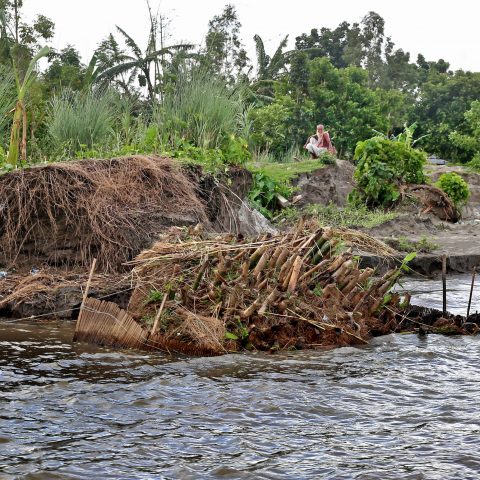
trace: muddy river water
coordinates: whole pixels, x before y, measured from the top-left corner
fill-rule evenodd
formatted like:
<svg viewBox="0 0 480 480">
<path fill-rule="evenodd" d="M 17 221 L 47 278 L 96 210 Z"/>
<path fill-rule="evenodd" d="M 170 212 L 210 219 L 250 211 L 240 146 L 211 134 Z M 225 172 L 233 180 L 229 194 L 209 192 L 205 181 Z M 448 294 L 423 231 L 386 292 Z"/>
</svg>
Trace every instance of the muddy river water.
<svg viewBox="0 0 480 480">
<path fill-rule="evenodd" d="M 0 320 L 0 479 L 388 479 L 480 479 L 480 337 L 460 337 L 391 335 L 376 339 L 367 347 L 317 351 L 301 351 L 271 355 L 247 354 L 210 358 L 173 358 L 157 354 L 122 352 L 71 343 L 73 324 L 52 322 L 37 324 Z M 450 308 L 464 309 L 466 277 L 458 277 L 452 287 Z M 437 284 L 432 284 L 423 301 L 435 304 Z M 420 301 L 425 282 L 408 284 Z"/>
</svg>

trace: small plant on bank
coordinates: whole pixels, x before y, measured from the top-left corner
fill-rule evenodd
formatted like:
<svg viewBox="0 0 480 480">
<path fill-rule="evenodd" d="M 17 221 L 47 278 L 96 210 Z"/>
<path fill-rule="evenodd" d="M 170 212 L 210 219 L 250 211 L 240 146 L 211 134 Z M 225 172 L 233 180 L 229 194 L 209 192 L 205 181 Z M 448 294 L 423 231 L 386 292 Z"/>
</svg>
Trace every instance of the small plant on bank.
<svg viewBox="0 0 480 480">
<path fill-rule="evenodd" d="M 467 183 L 461 176 L 454 172 L 450 172 L 441 175 L 436 183 L 439 188 L 444 191 L 456 206 L 460 206 L 466 203 L 470 195 L 470 191 Z"/>
<path fill-rule="evenodd" d="M 354 177 L 357 182 L 357 187 L 351 194 L 349 198 L 351 202 L 358 204 L 362 203 L 370 206 L 389 206 L 399 198 L 399 185 L 409 183 L 425 183 L 423 168 L 427 157 L 426 153 L 410 147 L 407 143 L 389 140 L 381 137 L 374 137 L 357 144 L 354 159 L 357 163 Z"/>
<path fill-rule="evenodd" d="M 292 192 L 292 188 L 285 183 L 278 182 L 263 172 L 257 172 L 253 174 L 253 185 L 249 193 L 249 199 L 253 206 L 258 210 L 266 217 L 270 219 L 273 217 L 273 213 L 276 209 L 277 203 L 277 196 L 289 197 Z"/>
<path fill-rule="evenodd" d="M 396 218 L 398 214 L 391 212 L 386 212 L 380 209 L 370 210 L 364 205 L 354 206 L 356 205 L 348 205 L 345 207 L 339 207 L 332 203 L 325 205 L 312 205 L 306 208 L 307 213 L 317 218 L 321 225 L 340 227 L 358 227 L 373 228 Z"/>
<path fill-rule="evenodd" d="M 148 302 L 151 303 L 162 301 L 164 293 L 157 290 L 150 290 L 148 297 Z"/>
<path fill-rule="evenodd" d="M 389 245 L 398 250 L 404 252 L 411 252 L 415 251 L 421 253 L 430 253 L 438 248 L 438 244 L 431 241 L 428 237 L 424 235 L 417 241 L 411 240 L 404 236 L 399 237 L 396 239 L 388 239 L 387 242 Z"/>
<path fill-rule="evenodd" d="M 320 154 L 317 160 L 321 163 L 325 165 L 330 165 L 335 164 L 336 160 L 336 156 L 330 152 L 326 151 Z"/>
</svg>

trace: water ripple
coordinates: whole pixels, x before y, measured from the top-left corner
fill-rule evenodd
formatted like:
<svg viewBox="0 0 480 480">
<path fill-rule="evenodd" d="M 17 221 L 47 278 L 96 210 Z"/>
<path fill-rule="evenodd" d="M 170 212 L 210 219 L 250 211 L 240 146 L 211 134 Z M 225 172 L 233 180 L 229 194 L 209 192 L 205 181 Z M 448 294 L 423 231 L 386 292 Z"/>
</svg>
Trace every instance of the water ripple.
<svg viewBox="0 0 480 480">
<path fill-rule="evenodd" d="M 393 335 L 377 339 L 370 346 L 318 352 L 298 352 L 271 356 L 256 354 L 190 359 L 122 352 L 71 344 L 72 325 L 68 324 L 15 325 L 0 322 L 0 479 L 79 479 L 96 477 L 104 479 L 291 479 L 415 479 L 478 478 L 480 466 L 477 450 L 480 420 L 477 398 L 480 392 L 480 338 L 456 337 Z"/>
</svg>

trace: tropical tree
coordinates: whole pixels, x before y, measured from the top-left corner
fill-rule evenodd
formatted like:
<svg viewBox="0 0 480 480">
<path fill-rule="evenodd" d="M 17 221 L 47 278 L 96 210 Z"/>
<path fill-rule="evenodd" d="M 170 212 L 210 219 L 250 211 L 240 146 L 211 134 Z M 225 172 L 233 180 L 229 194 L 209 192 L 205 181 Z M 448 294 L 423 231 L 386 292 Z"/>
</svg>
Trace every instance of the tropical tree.
<svg viewBox="0 0 480 480">
<path fill-rule="evenodd" d="M 479 100 L 471 102 L 471 107 L 464 115 L 467 125 L 465 129 L 465 133 L 460 133 L 456 130 L 450 134 L 450 139 L 454 145 L 465 152 L 465 157 L 474 160 L 474 164 L 478 170 L 480 163 L 480 101 Z"/>
<path fill-rule="evenodd" d="M 40 49 L 40 44 L 52 39 L 54 34 L 54 24 L 49 18 L 44 15 L 37 15 L 33 22 L 29 23 L 23 21 L 22 14 L 23 0 L 0 0 L 0 20 L 1 24 L 0 33 L 0 62 L 7 64 L 11 63 L 11 58 L 14 58 L 18 69 L 23 72 L 28 68 L 28 64 L 34 53 Z"/>
<path fill-rule="evenodd" d="M 226 5 L 221 15 L 216 15 L 209 22 L 209 29 L 206 36 L 206 49 L 204 59 L 205 65 L 218 75 L 222 76 L 228 83 L 233 83 L 247 65 L 248 61 L 247 53 L 242 44 L 240 37 L 240 33 L 241 23 L 239 22 L 236 10 L 233 5 Z"/>
<path fill-rule="evenodd" d="M 262 39 L 259 35 L 255 35 L 254 39 L 256 47 L 257 67 L 257 75 L 254 82 L 252 83 L 251 88 L 258 94 L 273 100 L 273 84 L 275 80 L 277 80 L 285 69 L 287 63 L 290 57 L 295 51 L 284 52 L 284 50 L 287 45 L 288 39 L 288 35 L 281 41 L 272 57 L 266 54 L 264 43 Z"/>
<path fill-rule="evenodd" d="M 139 86 L 147 88 L 149 100 L 153 100 L 158 92 L 157 85 L 157 79 L 155 73 L 158 71 L 160 58 L 164 59 L 168 56 L 172 56 L 176 51 L 185 51 L 193 48 L 193 44 L 181 44 L 164 47 L 158 49 L 157 45 L 155 24 L 152 24 L 146 49 L 143 52 L 139 46 L 127 32 L 118 26 L 116 27 L 118 32 L 123 36 L 125 43 L 129 50 L 129 54 L 118 48 L 118 44 L 112 34 L 108 40 L 110 50 L 115 56 L 106 59 L 110 63 L 116 62 L 112 66 L 108 67 L 96 77 L 96 81 L 107 80 L 114 81 L 118 81 L 118 78 L 124 75 L 129 75 L 126 81 L 125 77 L 119 82 L 126 90 L 133 79 L 138 76 Z"/>
<path fill-rule="evenodd" d="M 429 80 L 422 85 L 419 94 L 419 100 L 416 104 L 409 121 L 418 123 L 418 130 L 421 135 L 429 134 L 422 143 L 423 147 L 430 152 L 448 159 L 464 162 L 471 160 L 471 153 L 459 145 L 452 142 L 449 134 L 454 131 L 460 134 L 468 133 L 469 127 L 465 114 L 471 107 L 471 103 L 480 98 L 480 73 L 458 71 L 453 75 L 446 73 L 438 73 L 434 67 L 429 73 Z"/>
<path fill-rule="evenodd" d="M 31 60 L 22 81 L 20 81 L 20 76 L 14 60 L 13 67 L 17 89 L 17 99 L 14 112 L 13 123 L 11 132 L 10 145 L 6 163 L 13 167 L 17 166 L 19 154 L 21 150 L 22 159 L 26 161 L 26 142 L 27 124 L 26 110 L 24 100 L 33 79 L 34 70 L 37 63 L 41 58 L 49 54 L 49 47 L 43 47 Z M 22 137 L 20 145 L 20 130 L 22 127 Z"/>
</svg>

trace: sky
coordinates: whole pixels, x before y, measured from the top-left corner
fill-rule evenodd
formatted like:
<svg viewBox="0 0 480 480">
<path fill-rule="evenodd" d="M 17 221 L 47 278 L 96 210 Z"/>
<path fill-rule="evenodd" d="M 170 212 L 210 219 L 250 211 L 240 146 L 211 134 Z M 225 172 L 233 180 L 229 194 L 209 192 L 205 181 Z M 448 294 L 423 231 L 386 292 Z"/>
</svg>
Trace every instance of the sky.
<svg viewBox="0 0 480 480">
<path fill-rule="evenodd" d="M 453 2 L 442 0 L 403 0 L 399 2 L 384 0 L 336 0 L 329 2 L 306 0 L 236 0 L 150 0 L 153 10 L 158 10 L 169 19 L 170 45 L 184 41 L 200 44 L 208 31 L 208 22 L 213 16 L 221 13 L 225 4 L 229 3 L 235 6 L 242 26 L 241 35 L 251 60 L 255 59 L 253 36 L 258 33 L 264 41 L 267 54 L 272 55 L 283 37 L 289 33 L 290 47 L 294 46 L 295 37 L 303 33 L 309 33 L 312 28 L 335 28 L 341 21 L 359 22 L 368 11 L 375 11 L 385 19 L 387 36 L 391 36 L 395 46 L 411 53 L 411 60 L 415 61 L 418 53 L 422 53 L 428 61 L 443 58 L 450 63 L 452 69 L 480 71 L 480 25 L 480 0 L 457 0 Z M 33 19 L 36 14 L 41 13 L 52 19 L 56 25 L 56 33 L 53 43 L 54 47 L 60 49 L 70 43 L 79 50 L 85 63 L 89 61 L 97 45 L 119 25 L 142 46 L 146 45 L 149 24 L 146 0 L 24 0 L 23 11 L 27 19 Z"/>
</svg>

